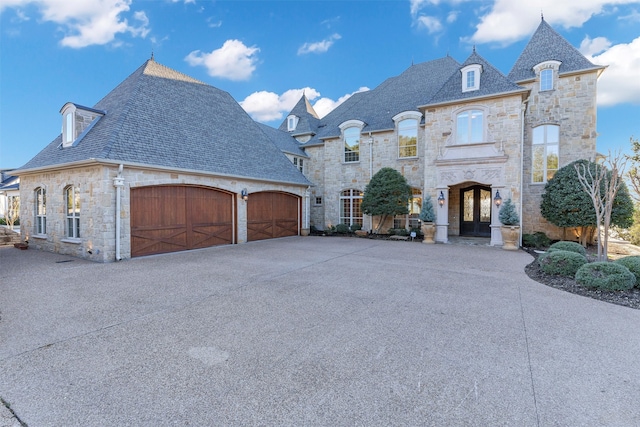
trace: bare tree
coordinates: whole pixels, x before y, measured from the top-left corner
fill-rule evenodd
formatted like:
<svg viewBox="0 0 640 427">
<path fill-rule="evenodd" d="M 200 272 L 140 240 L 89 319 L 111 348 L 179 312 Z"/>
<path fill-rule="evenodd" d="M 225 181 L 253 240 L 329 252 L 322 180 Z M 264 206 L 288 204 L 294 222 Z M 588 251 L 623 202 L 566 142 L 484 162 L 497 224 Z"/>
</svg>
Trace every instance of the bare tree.
<svg viewBox="0 0 640 427">
<path fill-rule="evenodd" d="M 622 183 L 622 177 L 627 161 L 620 152 L 615 152 L 613 156 L 610 151 L 604 164 L 596 164 L 593 170 L 583 164 L 577 164 L 575 165 L 578 178 L 583 189 L 591 197 L 594 207 L 597 221 L 598 261 L 608 260 L 608 238 L 611 221 L 611 215 L 616 195 Z M 604 228 L 600 231 L 600 225 Z M 608 169 L 605 165 L 609 165 Z"/>
<path fill-rule="evenodd" d="M 640 141 L 636 138 L 634 141 L 633 135 L 630 139 L 630 143 L 634 154 L 632 156 L 626 155 L 624 157 L 632 162 L 632 166 L 627 174 L 628 179 L 635 194 L 632 195 L 636 202 L 640 202 Z"/>
<path fill-rule="evenodd" d="M 14 225 L 16 221 L 19 217 L 20 205 L 20 200 L 19 196 L 9 196 L 8 199 L 8 204 L 6 214 L 6 220 L 7 224 L 12 231 L 14 229 Z"/>
</svg>

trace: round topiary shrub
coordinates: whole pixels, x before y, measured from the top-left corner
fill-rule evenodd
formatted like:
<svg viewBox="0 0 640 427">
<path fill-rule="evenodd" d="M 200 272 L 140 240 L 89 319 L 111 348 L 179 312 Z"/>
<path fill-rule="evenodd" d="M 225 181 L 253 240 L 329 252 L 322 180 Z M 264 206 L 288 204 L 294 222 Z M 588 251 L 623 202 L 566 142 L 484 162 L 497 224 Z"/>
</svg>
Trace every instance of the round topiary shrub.
<svg viewBox="0 0 640 427">
<path fill-rule="evenodd" d="M 341 223 L 336 226 L 336 233 L 341 234 L 347 234 L 349 231 L 349 226 L 346 224 Z"/>
<path fill-rule="evenodd" d="M 538 258 L 538 262 L 542 270 L 547 274 L 564 276 L 573 278 L 580 267 L 587 263 L 587 260 L 585 256 L 575 252 L 560 250 L 555 250 L 542 255 Z"/>
<path fill-rule="evenodd" d="M 635 276 L 623 265 L 611 262 L 601 261 L 586 264 L 579 268 L 575 275 L 575 279 L 577 283 L 586 287 L 604 290 L 610 290 L 614 291 L 621 290 L 627 290 L 633 288 L 636 280 Z"/>
<path fill-rule="evenodd" d="M 560 241 L 551 245 L 548 250 L 550 252 L 560 250 L 565 251 L 569 251 L 581 254 L 581 255 L 586 256 L 586 251 L 584 247 L 578 243 L 574 242 L 566 241 Z"/>
<path fill-rule="evenodd" d="M 354 232 L 362 229 L 362 225 L 358 224 L 359 223 L 355 223 L 350 226 L 351 231 Z"/>
<path fill-rule="evenodd" d="M 616 263 L 625 266 L 630 272 L 634 274 L 636 281 L 635 286 L 640 288 L 640 256 L 628 256 L 626 257 L 620 258 L 614 261 Z"/>
</svg>

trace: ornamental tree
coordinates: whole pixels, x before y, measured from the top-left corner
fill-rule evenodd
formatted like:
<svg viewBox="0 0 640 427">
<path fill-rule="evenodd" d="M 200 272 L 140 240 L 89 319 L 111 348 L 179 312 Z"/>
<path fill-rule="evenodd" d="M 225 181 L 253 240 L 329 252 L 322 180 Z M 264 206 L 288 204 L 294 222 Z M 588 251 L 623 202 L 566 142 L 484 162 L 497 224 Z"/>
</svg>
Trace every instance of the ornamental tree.
<svg viewBox="0 0 640 427">
<path fill-rule="evenodd" d="M 593 200 L 583 187 L 578 176 L 578 168 L 584 167 L 583 171 L 591 171 L 593 176 L 602 166 L 598 166 L 594 163 L 586 160 L 578 160 L 561 168 L 555 173 L 554 177 L 547 182 L 540 207 L 542 216 L 557 227 L 577 227 L 580 231 L 580 243 L 586 247 L 588 243 L 592 243 L 592 238 L 598 225 L 598 221 L 594 207 Z M 622 183 L 613 201 L 611 213 L 610 224 L 625 228 L 632 224 L 633 204 L 628 192 L 626 185 Z"/>
<path fill-rule="evenodd" d="M 378 232 L 389 216 L 408 214 L 408 201 L 412 194 L 411 188 L 404 177 L 397 170 L 387 167 L 383 168 L 374 175 L 365 189 L 361 206 L 362 212 L 368 215 L 375 216 L 382 216 L 375 231 Z"/>
</svg>

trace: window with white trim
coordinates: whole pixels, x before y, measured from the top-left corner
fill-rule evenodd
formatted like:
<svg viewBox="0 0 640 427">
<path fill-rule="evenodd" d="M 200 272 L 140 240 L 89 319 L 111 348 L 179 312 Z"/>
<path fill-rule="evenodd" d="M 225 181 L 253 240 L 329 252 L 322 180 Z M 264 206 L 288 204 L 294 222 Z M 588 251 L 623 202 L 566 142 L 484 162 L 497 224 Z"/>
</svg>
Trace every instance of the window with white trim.
<svg viewBox="0 0 640 427">
<path fill-rule="evenodd" d="M 362 226 L 363 222 L 363 216 L 361 208 L 363 193 L 362 191 L 354 189 L 348 189 L 341 192 L 340 199 L 340 223 L 348 225 L 358 224 Z"/>
<path fill-rule="evenodd" d="M 80 194 L 79 187 L 69 186 L 65 188 L 66 211 L 66 237 L 71 238 L 80 238 Z"/>
<path fill-rule="evenodd" d="M 287 117 L 287 130 L 290 132 L 295 130 L 297 126 L 298 121 L 298 117 L 294 115 L 291 115 Z"/>
<path fill-rule="evenodd" d="M 478 64 L 471 64 L 461 69 L 462 77 L 462 92 L 465 92 L 479 90 L 480 86 L 480 76 L 482 72 L 482 65 Z"/>
<path fill-rule="evenodd" d="M 467 144 L 483 142 L 484 140 L 484 111 L 472 109 L 463 111 L 457 114 L 456 119 L 456 142 L 459 144 Z"/>
<path fill-rule="evenodd" d="M 417 147 L 418 125 L 418 121 L 415 119 L 406 119 L 398 122 L 398 157 L 400 158 L 417 157 Z"/>
<path fill-rule="evenodd" d="M 304 173 L 304 159 L 302 158 L 294 157 L 293 159 L 293 163 L 300 171 L 300 172 Z"/>
<path fill-rule="evenodd" d="M 554 72 L 553 69 L 543 69 L 540 73 L 540 91 L 546 91 L 553 90 L 553 76 Z"/>
<path fill-rule="evenodd" d="M 47 233 L 46 214 L 46 189 L 40 187 L 35 190 L 35 234 L 40 235 L 44 235 Z"/>
<path fill-rule="evenodd" d="M 343 133 L 344 143 L 344 163 L 359 162 L 360 129 L 361 128 L 355 127 L 350 127 L 345 129 Z"/>
<path fill-rule="evenodd" d="M 317 196 L 316 195 L 314 204 L 317 205 L 322 205 L 322 198 L 321 196 Z"/>
<path fill-rule="evenodd" d="M 533 128 L 532 136 L 532 183 L 545 183 L 553 177 L 559 166 L 559 126 L 555 125 L 544 125 Z"/>
</svg>

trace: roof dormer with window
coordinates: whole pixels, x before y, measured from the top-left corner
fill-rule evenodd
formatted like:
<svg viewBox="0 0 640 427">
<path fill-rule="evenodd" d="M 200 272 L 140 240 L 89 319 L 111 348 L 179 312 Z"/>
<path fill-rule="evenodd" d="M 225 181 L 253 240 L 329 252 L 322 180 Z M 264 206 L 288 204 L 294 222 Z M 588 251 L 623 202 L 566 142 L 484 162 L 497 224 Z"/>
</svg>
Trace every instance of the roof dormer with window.
<svg viewBox="0 0 640 427">
<path fill-rule="evenodd" d="M 300 118 L 295 115 L 289 115 L 287 118 L 287 130 L 292 133 L 296 129 L 299 119 Z"/>
<path fill-rule="evenodd" d="M 561 63 L 560 61 L 553 60 L 549 60 L 540 63 L 534 66 L 533 69 L 539 81 L 539 92 L 554 90 L 555 86 L 554 82 L 559 70 Z"/>
<path fill-rule="evenodd" d="M 466 66 L 461 69 L 462 77 L 462 92 L 466 92 L 479 90 L 480 86 L 480 77 L 483 70 L 481 64 L 471 64 Z"/>
<path fill-rule="evenodd" d="M 95 124 L 101 117 L 105 115 L 105 112 L 69 102 L 61 108 L 60 112 L 63 118 L 62 129 L 62 148 L 70 147 L 78 143 L 81 139 Z"/>
</svg>

